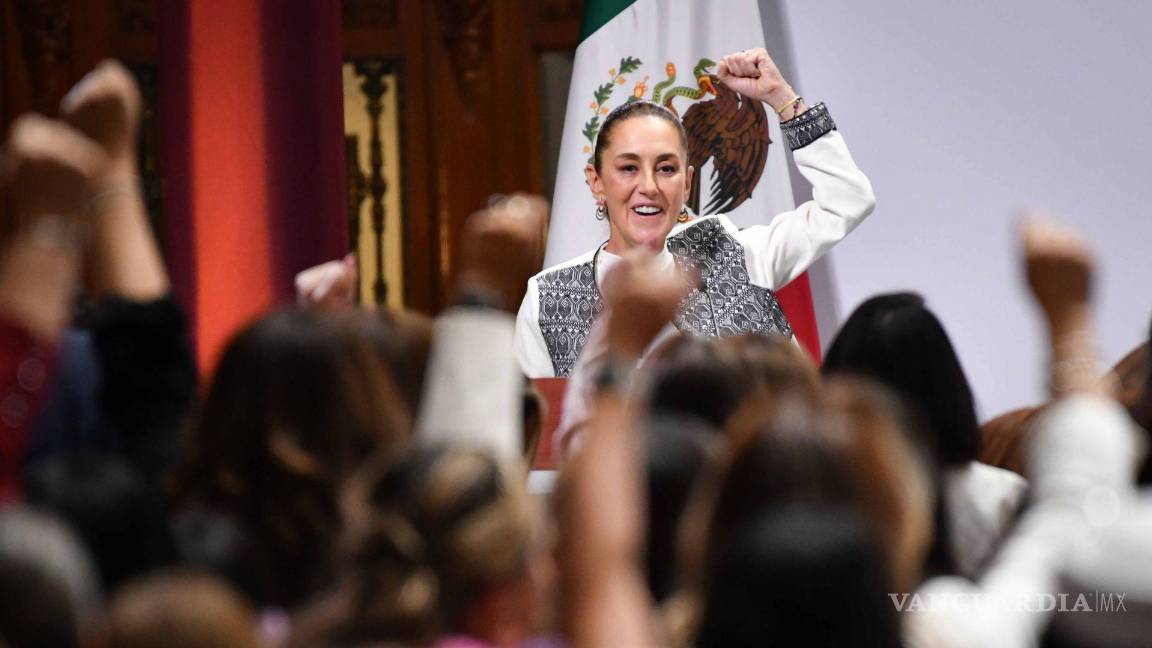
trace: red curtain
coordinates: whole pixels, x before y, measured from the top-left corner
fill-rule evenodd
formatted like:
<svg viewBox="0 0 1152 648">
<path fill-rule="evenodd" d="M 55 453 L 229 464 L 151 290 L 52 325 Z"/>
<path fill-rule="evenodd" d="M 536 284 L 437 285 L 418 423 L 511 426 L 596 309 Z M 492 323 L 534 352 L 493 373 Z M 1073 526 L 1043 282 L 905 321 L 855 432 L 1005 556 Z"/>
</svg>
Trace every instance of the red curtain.
<svg viewBox="0 0 1152 648">
<path fill-rule="evenodd" d="M 229 0 L 225 2 L 162 0 L 160 16 L 161 55 L 159 68 L 165 249 L 176 294 L 190 314 L 201 372 L 210 372 L 223 345 L 240 325 L 272 306 L 292 298 L 292 277 L 301 269 L 346 253 L 348 244 L 344 171 L 340 12 L 338 0 Z"/>
</svg>

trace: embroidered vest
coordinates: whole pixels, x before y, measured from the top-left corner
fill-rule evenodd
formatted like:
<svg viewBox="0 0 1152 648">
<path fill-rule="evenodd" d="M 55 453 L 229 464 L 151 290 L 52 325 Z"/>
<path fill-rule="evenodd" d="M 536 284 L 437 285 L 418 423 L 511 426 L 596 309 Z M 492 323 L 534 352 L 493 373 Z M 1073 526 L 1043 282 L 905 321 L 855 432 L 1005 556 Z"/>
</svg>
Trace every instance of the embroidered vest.
<svg viewBox="0 0 1152 648">
<path fill-rule="evenodd" d="M 705 337 L 731 336 L 746 332 L 782 334 L 791 338 L 791 327 L 772 290 L 750 284 L 743 246 L 727 232 L 717 218 L 707 218 L 687 227 L 667 240 L 667 246 L 678 266 L 697 269 L 703 280 L 704 290 L 693 289 L 681 304 L 673 323 L 682 332 Z M 538 277 L 539 299 L 539 325 L 557 376 L 569 376 L 595 319 L 602 313 L 604 306 L 597 284 L 594 259 L 582 264 L 561 268 Z"/>
</svg>

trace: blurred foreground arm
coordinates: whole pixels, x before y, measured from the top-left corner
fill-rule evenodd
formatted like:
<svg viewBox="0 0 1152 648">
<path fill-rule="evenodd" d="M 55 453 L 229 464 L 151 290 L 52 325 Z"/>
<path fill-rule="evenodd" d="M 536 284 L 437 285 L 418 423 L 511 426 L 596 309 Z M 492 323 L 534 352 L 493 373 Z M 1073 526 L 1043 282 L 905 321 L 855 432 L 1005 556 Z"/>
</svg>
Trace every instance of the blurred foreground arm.
<svg viewBox="0 0 1152 648">
<path fill-rule="evenodd" d="M 538 271 L 542 262 L 548 211 L 547 202 L 540 198 L 515 195 L 471 216 L 465 224 L 461 246 L 460 270 L 454 297 L 454 306 L 438 317 L 434 325 L 432 347 L 416 432 L 424 438 L 478 445 L 505 459 L 522 457 L 521 407 L 523 379 L 513 352 L 514 311 L 518 303 L 518 294 L 532 274 Z"/>
<path fill-rule="evenodd" d="M 137 147 L 142 107 L 140 94 L 129 72 L 117 61 L 104 61 L 72 88 L 61 102 L 61 115 L 76 129 L 101 147 L 109 161 L 94 180 L 88 207 L 93 217 L 92 258 L 96 293 L 106 292 L 126 298 L 141 301 L 160 298 L 168 292 L 168 278 L 151 231 L 137 175 Z"/>
<path fill-rule="evenodd" d="M 1093 279 L 1094 259 L 1087 243 L 1074 229 L 1052 221 L 1033 216 L 1026 219 L 1021 227 L 1021 240 L 1028 284 L 1047 325 L 1051 363 L 1050 385 L 1054 398 L 1072 392 L 1083 392 L 1106 396 L 1106 391 L 1102 382 L 1091 312 L 1091 294 Z"/>
<path fill-rule="evenodd" d="M 189 347 L 183 311 L 169 295 L 169 281 L 148 217 L 137 173 L 137 149 L 142 109 L 140 94 L 130 73 L 117 61 L 105 61 L 82 79 L 63 99 L 60 111 L 70 124 L 102 149 L 108 161 L 93 182 L 88 207 L 92 220 L 91 261 L 92 285 L 99 300 L 92 324 L 95 344 L 104 374 L 100 402 L 102 420 L 124 455 L 138 467 L 142 474 L 158 482 L 178 457 L 181 449 L 180 432 L 195 398 L 196 371 Z"/>
<path fill-rule="evenodd" d="M 100 172 L 106 161 L 101 149 L 65 124 L 36 115 L 24 115 L 14 122 L 10 137 L 0 155 L 0 181 L 11 198 L 16 229 L 14 237 L 0 254 L 0 466 L 0 500 L 15 495 L 27 441 L 27 425 L 44 400 L 48 374 L 53 365 L 55 342 L 68 321 L 79 268 L 82 243 L 84 206 L 92 179 Z"/>
<path fill-rule="evenodd" d="M 935 610 L 910 616 L 909 646 L 1037 646 L 1054 608 L 1045 604 L 1056 596 L 1060 574 L 1075 554 L 1092 548 L 1095 531 L 1113 523 L 1132 492 L 1132 476 L 1140 453 L 1133 427 L 1124 410 L 1110 398 L 1100 381 L 1091 318 L 1090 288 L 1095 264 L 1085 241 L 1074 231 L 1049 221 L 1029 220 L 1020 230 L 1026 278 L 1049 329 L 1054 404 L 1038 417 L 1027 460 L 1033 501 L 1001 546 L 978 585 L 956 577 L 931 578 L 917 594 L 953 597 L 979 595 L 991 602 L 987 605 Z"/>
<path fill-rule="evenodd" d="M 645 507 L 641 478 L 640 434 L 635 425 L 637 413 L 629 402 L 628 382 L 637 360 L 651 341 L 670 320 L 690 284 L 676 273 L 657 270 L 643 253 L 626 256 L 605 282 L 608 358 L 597 379 L 597 393 L 591 419 L 563 469 L 560 497 L 562 575 L 566 623 L 572 647 L 633 646 L 640 648 L 659 644 L 650 596 L 640 569 L 644 541 L 642 527 Z"/>
</svg>

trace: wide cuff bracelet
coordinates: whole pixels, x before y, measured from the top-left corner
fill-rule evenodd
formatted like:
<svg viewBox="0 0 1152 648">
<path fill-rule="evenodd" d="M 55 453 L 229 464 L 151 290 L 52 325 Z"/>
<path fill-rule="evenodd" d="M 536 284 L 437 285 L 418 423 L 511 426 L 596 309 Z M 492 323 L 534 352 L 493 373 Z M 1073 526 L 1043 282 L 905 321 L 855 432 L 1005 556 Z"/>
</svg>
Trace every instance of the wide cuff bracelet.
<svg viewBox="0 0 1152 648">
<path fill-rule="evenodd" d="M 836 130 L 836 126 L 829 113 L 825 104 L 821 102 L 809 108 L 800 115 L 790 120 L 781 123 L 781 129 L 790 150 L 795 151 L 810 144 L 829 132 Z"/>
</svg>

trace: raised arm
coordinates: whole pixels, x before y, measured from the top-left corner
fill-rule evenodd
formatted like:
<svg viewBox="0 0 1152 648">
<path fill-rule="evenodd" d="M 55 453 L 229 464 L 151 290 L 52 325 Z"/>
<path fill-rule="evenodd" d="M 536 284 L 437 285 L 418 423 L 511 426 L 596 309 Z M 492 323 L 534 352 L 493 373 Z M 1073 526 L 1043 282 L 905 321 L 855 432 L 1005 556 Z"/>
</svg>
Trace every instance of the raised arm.
<svg viewBox="0 0 1152 648">
<path fill-rule="evenodd" d="M 604 286 L 607 304 L 605 336 L 608 357 L 599 371 L 592 415 L 585 432 L 563 469 L 560 500 L 562 579 L 566 607 L 565 618 L 573 648 L 608 646 L 654 646 L 659 644 L 653 618 L 653 606 L 640 567 L 643 538 L 644 497 L 641 482 L 640 434 L 636 426 L 637 411 L 630 399 L 629 379 L 642 352 L 671 318 L 691 284 L 678 275 L 659 270 L 642 251 L 636 251 L 614 268 Z"/>
<path fill-rule="evenodd" d="M 977 586 L 960 578 L 938 578 L 927 582 L 921 592 L 925 599 L 933 595 L 954 597 L 980 595 L 990 604 L 957 608 L 946 605 L 927 614 L 914 614 L 909 625 L 911 646 L 1036 646 L 1050 617 L 1052 606 L 1043 607 L 1044 597 L 1056 594 L 1059 574 L 1075 551 L 1090 545 L 1094 529 L 1112 522 L 1120 505 L 1131 494 L 1133 470 L 1140 454 L 1132 425 L 1124 410 L 1107 396 L 1107 390 L 1100 384 L 1091 317 L 1090 288 L 1094 262 L 1085 241 L 1073 230 L 1042 220 L 1029 220 L 1022 229 L 1023 254 L 1027 279 L 1049 330 L 1050 379 L 1056 401 L 1038 420 L 1027 459 L 1033 502 L 1008 536 Z"/>
<path fill-rule="evenodd" d="M 811 183 L 813 199 L 798 206 L 795 210 L 777 215 L 769 225 L 750 227 L 735 234 L 747 250 L 750 279 L 756 284 L 778 289 L 796 277 L 862 222 L 874 210 L 875 198 L 870 182 L 855 164 L 826 107 L 822 103 L 810 107 L 795 93 L 765 49 L 753 49 L 723 57 L 717 75 L 724 84 L 747 97 L 767 103 L 780 116 L 782 134 L 802 175 Z"/>
<path fill-rule="evenodd" d="M 139 184 L 137 150 L 142 108 L 140 94 L 129 72 L 117 61 L 104 61 L 71 89 L 61 102 L 61 115 L 75 128 L 101 147 L 108 157 L 108 164 L 95 180 L 89 205 L 93 218 L 91 254 L 96 291 L 137 301 L 153 300 L 165 296 L 169 290 L 168 277 L 152 233 Z"/>
<path fill-rule="evenodd" d="M 521 409 L 522 376 L 513 353 L 513 312 L 520 288 L 542 263 L 548 204 L 539 197 L 514 196 L 471 216 L 465 224 L 454 306 L 436 319 L 424 393 L 417 424 L 418 433 L 425 437 L 483 446 L 504 458 L 522 456 Z"/>
<path fill-rule="evenodd" d="M 59 334 L 67 324 L 76 285 L 83 241 L 85 206 L 92 181 L 107 162 L 101 149 L 64 123 L 35 115 L 24 115 L 14 122 L 8 142 L 0 153 L 0 182 L 10 196 L 16 232 L 0 255 L 0 501 L 18 492 L 18 478 L 28 440 L 28 425 L 43 402 Z"/>
<path fill-rule="evenodd" d="M 82 79 L 63 99 L 60 111 L 67 121 L 102 149 L 109 162 L 94 181 L 88 207 L 92 219 L 91 262 L 91 285 L 99 299 L 93 319 L 94 340 L 104 375 L 99 398 L 103 422 L 119 443 L 120 451 L 145 475 L 158 484 L 181 452 L 180 433 L 194 402 L 196 378 L 183 312 L 169 294 L 169 279 L 148 218 L 138 176 L 137 149 L 142 110 L 140 94 L 129 71 L 116 61 L 105 61 Z"/>
</svg>

